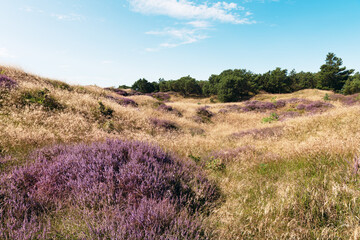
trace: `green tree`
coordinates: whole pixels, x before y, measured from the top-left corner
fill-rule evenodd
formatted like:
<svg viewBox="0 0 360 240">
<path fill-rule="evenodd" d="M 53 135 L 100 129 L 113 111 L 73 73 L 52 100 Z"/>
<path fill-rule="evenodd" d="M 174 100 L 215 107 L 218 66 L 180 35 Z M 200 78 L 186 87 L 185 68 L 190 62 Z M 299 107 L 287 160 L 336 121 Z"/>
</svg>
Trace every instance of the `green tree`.
<svg viewBox="0 0 360 240">
<path fill-rule="evenodd" d="M 132 86 L 131 88 L 136 91 L 138 91 L 144 93 L 151 93 L 155 91 L 155 86 L 151 83 L 146 80 L 147 79 L 142 78 L 142 79 L 137 80 Z"/>
<path fill-rule="evenodd" d="M 350 76 L 354 71 L 354 69 L 352 69 L 346 70 L 346 67 L 341 67 L 343 63 L 342 59 L 337 57 L 334 53 L 328 53 L 326 59 L 326 63 L 321 66 L 319 71 L 317 75 L 317 87 L 321 89 L 340 91 L 343 87 L 345 83 L 349 78 Z"/>
<path fill-rule="evenodd" d="M 343 94 L 348 95 L 358 93 L 360 92 L 360 74 L 358 71 L 355 75 L 350 77 L 346 82 L 342 90 Z"/>
<path fill-rule="evenodd" d="M 212 75 L 212 81 L 217 82 L 215 86 L 219 100 L 223 102 L 232 102 L 241 100 L 248 97 L 252 93 L 256 91 L 253 86 L 254 80 L 254 74 L 244 69 L 236 69 L 234 70 L 227 70 L 222 72 L 218 77 Z"/>
<path fill-rule="evenodd" d="M 282 70 L 281 68 L 276 68 L 275 70 L 267 72 L 260 77 L 259 78 L 259 87 L 260 89 L 270 93 L 284 93 L 291 92 L 291 80 L 287 75 L 287 71 L 286 69 Z"/>
</svg>

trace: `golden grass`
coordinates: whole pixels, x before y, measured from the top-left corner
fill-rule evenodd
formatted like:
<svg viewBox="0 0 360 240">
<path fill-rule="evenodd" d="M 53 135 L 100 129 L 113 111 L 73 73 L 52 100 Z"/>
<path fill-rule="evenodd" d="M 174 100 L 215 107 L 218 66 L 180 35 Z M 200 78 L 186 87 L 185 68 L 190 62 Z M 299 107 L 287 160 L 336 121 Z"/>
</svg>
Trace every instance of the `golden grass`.
<svg viewBox="0 0 360 240">
<path fill-rule="evenodd" d="M 180 111 L 183 116 L 157 110 L 157 100 L 148 96 L 135 96 L 129 97 L 139 104 L 139 108 L 125 107 L 105 97 L 109 95 L 116 97 L 114 93 L 95 86 L 73 86 L 71 91 L 55 87 L 50 80 L 25 73 L 21 70 L 2 66 L 7 75 L 19 82 L 20 87 L 5 98 L 9 101 L 0 110 L 0 149 L 3 154 L 18 154 L 24 150 L 24 154 L 33 149 L 50 144 L 99 141 L 108 138 L 132 139 L 152 142 L 183 157 L 193 156 L 200 157 L 204 162 L 214 151 L 234 149 L 246 146 L 251 150 L 241 152 L 230 160 L 223 160 L 227 168 L 223 171 L 205 168 L 211 178 L 217 181 L 224 196 L 224 201 L 208 218 L 209 225 L 215 230 L 219 239 L 334 239 L 347 238 L 358 239 L 360 235 L 360 225 L 358 219 L 360 212 L 359 201 L 360 197 L 359 184 L 351 169 L 352 158 L 360 149 L 360 106 L 345 107 L 336 102 L 330 102 L 336 106 L 320 114 L 306 115 L 281 122 L 263 123 L 262 119 L 270 113 L 244 112 L 231 112 L 224 114 L 217 113 L 228 104 L 210 103 L 210 99 L 185 99 L 177 95 L 172 95 L 171 102 L 165 103 Z M 38 106 L 15 107 L 16 100 L 24 91 L 48 88 L 51 95 L 67 108 L 60 111 L 46 111 Z M 252 99 L 269 101 L 273 99 L 304 98 L 311 100 L 322 100 L 325 94 L 332 92 L 317 90 L 304 90 L 291 94 L 259 94 Z M 284 131 L 279 135 L 260 138 L 256 138 L 250 135 L 239 138 L 231 137 L 233 133 L 254 129 L 261 129 L 267 127 L 281 127 Z M 148 121 L 152 117 L 169 120 L 181 127 L 178 131 L 170 131 L 155 129 Z M 215 115 L 209 123 L 200 123 L 193 121 L 197 108 L 206 104 Z M 99 101 L 114 110 L 113 116 L 109 118 L 98 116 Z M 0 169 L 2 171 L 9 171 L 10 167 Z"/>
</svg>

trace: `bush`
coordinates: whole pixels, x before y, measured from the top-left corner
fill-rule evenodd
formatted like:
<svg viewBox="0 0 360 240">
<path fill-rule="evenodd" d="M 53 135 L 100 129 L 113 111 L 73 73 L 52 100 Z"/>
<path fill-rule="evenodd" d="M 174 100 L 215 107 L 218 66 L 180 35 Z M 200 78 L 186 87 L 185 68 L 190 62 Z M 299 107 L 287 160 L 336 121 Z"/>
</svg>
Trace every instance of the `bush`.
<svg viewBox="0 0 360 240">
<path fill-rule="evenodd" d="M 109 140 L 103 143 L 83 144 L 72 146 L 57 146 L 40 150 L 30 156 L 35 162 L 28 166 L 13 170 L 9 175 L 3 174 L 0 178 L 0 239 L 52 239 L 57 238 L 72 239 L 205 239 L 209 237 L 201 221 L 201 215 L 207 213 L 219 197 L 219 193 L 216 187 L 205 178 L 197 167 L 189 162 L 181 161 L 157 147 L 141 142 L 132 142 L 116 140 Z M 63 230 L 61 221 L 72 215 L 70 234 Z"/>
<path fill-rule="evenodd" d="M 21 105 L 29 105 L 34 104 L 42 106 L 44 109 L 49 111 L 56 110 L 62 110 L 66 107 L 65 106 L 58 102 L 54 97 L 49 94 L 49 90 L 45 88 L 45 89 L 42 90 L 28 91 L 23 92 L 21 96 L 19 101 Z"/>
<path fill-rule="evenodd" d="M 128 93 L 125 91 L 121 89 L 117 88 L 105 88 L 105 90 L 108 90 L 113 92 L 119 95 L 124 96 L 128 96 Z"/>
<path fill-rule="evenodd" d="M 160 104 L 158 108 L 157 109 L 161 111 L 173 113 L 179 117 L 182 117 L 182 113 L 176 109 L 171 106 L 166 105 L 164 104 Z"/>
<path fill-rule="evenodd" d="M 166 130 L 178 130 L 179 128 L 177 124 L 171 121 L 167 120 L 160 119 L 156 118 L 150 118 L 150 121 L 151 123 L 154 127 Z"/>
<path fill-rule="evenodd" d="M 205 107 L 200 107 L 196 109 L 196 114 L 198 115 L 194 117 L 194 120 L 200 122 L 209 122 L 212 116 L 213 118 L 214 114 L 214 113 L 207 109 L 210 107 L 206 106 L 203 106 Z"/>
<path fill-rule="evenodd" d="M 64 82 L 56 80 L 48 80 L 49 83 L 55 88 L 61 89 L 63 90 L 72 91 L 73 89 L 70 85 Z"/>
<path fill-rule="evenodd" d="M 100 101 L 98 102 L 99 106 L 98 109 L 101 115 L 107 118 L 111 118 L 113 115 L 114 110 L 109 107 L 107 107 Z"/>
<path fill-rule="evenodd" d="M 276 121 L 280 120 L 279 119 L 279 117 L 277 113 L 271 113 L 269 117 L 266 117 L 262 119 L 262 122 L 265 123 L 270 123 Z"/>
<path fill-rule="evenodd" d="M 0 89 L 11 89 L 16 87 L 17 86 L 17 82 L 5 75 L 1 74 L 0 75 Z"/>
</svg>

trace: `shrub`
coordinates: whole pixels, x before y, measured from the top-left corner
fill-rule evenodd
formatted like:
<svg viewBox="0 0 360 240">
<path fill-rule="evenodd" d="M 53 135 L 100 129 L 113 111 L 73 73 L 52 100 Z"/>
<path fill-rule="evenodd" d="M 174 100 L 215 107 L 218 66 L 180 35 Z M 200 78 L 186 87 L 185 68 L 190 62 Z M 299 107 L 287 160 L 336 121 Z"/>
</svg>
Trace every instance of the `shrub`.
<svg viewBox="0 0 360 240">
<path fill-rule="evenodd" d="M 158 93 L 154 93 L 148 94 L 151 96 L 156 99 L 160 101 L 169 101 L 171 97 L 170 96 L 169 94 L 162 92 L 156 92 Z"/>
<path fill-rule="evenodd" d="M 107 107 L 100 101 L 98 102 L 99 106 L 98 109 L 100 113 L 103 117 L 110 118 L 114 115 L 113 114 L 114 110 L 109 107 Z"/>
<path fill-rule="evenodd" d="M 105 90 L 108 90 L 113 92 L 119 95 L 124 96 L 128 96 L 128 93 L 126 91 L 116 88 L 105 88 Z"/>
<path fill-rule="evenodd" d="M 16 87 L 17 86 L 17 82 L 5 75 L 1 74 L 0 75 L 0 89 L 12 89 Z"/>
<path fill-rule="evenodd" d="M 316 112 L 320 111 L 333 107 L 333 105 L 329 103 L 327 103 L 320 101 L 311 101 L 313 102 L 298 104 L 296 107 L 297 110 L 301 110 L 311 112 Z"/>
<path fill-rule="evenodd" d="M 138 105 L 135 101 L 129 98 L 123 98 L 125 97 L 120 98 L 112 97 L 114 96 L 107 95 L 106 98 L 109 99 L 110 99 L 123 106 L 128 106 L 137 107 Z"/>
<path fill-rule="evenodd" d="M 279 117 L 277 113 L 271 113 L 269 117 L 266 117 L 262 119 L 262 122 L 265 123 L 270 123 L 274 121 L 278 121 L 279 119 Z"/>
<path fill-rule="evenodd" d="M 207 161 L 206 166 L 207 168 L 212 170 L 215 171 L 223 171 L 227 168 L 226 167 L 225 163 L 223 163 L 222 159 L 216 158 L 209 158 L 211 159 Z"/>
<path fill-rule="evenodd" d="M 23 92 L 21 96 L 19 101 L 21 105 L 29 105 L 34 104 L 42 106 L 45 110 L 50 110 L 48 111 L 57 110 L 62 110 L 66 107 L 65 106 L 58 102 L 54 97 L 49 94 L 49 90 L 45 88 L 45 89 L 41 90 L 37 90 L 27 91 Z"/>
<path fill-rule="evenodd" d="M 359 103 L 359 94 L 356 94 L 345 96 L 341 94 L 333 94 L 330 96 L 330 100 L 335 101 L 339 101 L 345 105 L 351 106 L 357 103 Z"/>
<path fill-rule="evenodd" d="M 247 101 L 246 103 L 245 101 L 245 106 L 241 109 L 246 112 L 251 111 L 263 111 L 275 109 L 277 108 L 275 104 L 270 102 L 252 101 Z"/>
<path fill-rule="evenodd" d="M 214 113 L 207 109 L 210 107 L 206 106 L 203 106 L 205 107 L 201 107 L 197 108 L 196 112 L 197 116 L 194 117 L 194 121 L 199 122 L 206 123 L 204 122 L 209 122 L 212 116 L 213 118 L 214 114 Z"/>
<path fill-rule="evenodd" d="M 209 237 L 201 221 L 201 215 L 207 213 L 219 197 L 219 193 L 216 187 L 204 177 L 199 168 L 189 162 L 182 161 L 154 146 L 141 142 L 132 142 L 116 140 L 109 140 L 103 143 L 83 144 L 72 146 L 56 146 L 40 150 L 29 156 L 36 161 L 31 165 L 13 170 L 9 175 L 3 174 L 0 178 L 0 239 L 52 239 L 56 236 L 66 239 L 170 239 L 205 239 Z M 61 225 L 54 223 L 56 215 L 61 216 L 56 222 L 62 221 L 64 212 L 71 214 L 76 214 L 72 231 L 69 235 L 62 233 Z M 76 226 L 83 226 L 80 230 Z"/>
<path fill-rule="evenodd" d="M 178 130 L 179 128 L 177 124 L 171 121 L 167 120 L 160 119 L 156 118 L 150 118 L 150 121 L 153 126 L 157 128 L 168 130 Z"/>
<path fill-rule="evenodd" d="M 160 104 L 158 108 L 157 109 L 161 111 L 174 113 L 176 115 L 180 117 L 182 116 L 182 113 L 176 109 L 171 106 L 166 105 L 164 104 Z"/>
<path fill-rule="evenodd" d="M 53 87 L 58 88 L 63 90 L 72 91 L 73 89 L 70 85 L 64 82 L 56 80 L 47 80 Z"/>
<path fill-rule="evenodd" d="M 329 95 L 327 92 L 323 98 L 324 101 L 329 101 L 330 99 Z"/>
</svg>

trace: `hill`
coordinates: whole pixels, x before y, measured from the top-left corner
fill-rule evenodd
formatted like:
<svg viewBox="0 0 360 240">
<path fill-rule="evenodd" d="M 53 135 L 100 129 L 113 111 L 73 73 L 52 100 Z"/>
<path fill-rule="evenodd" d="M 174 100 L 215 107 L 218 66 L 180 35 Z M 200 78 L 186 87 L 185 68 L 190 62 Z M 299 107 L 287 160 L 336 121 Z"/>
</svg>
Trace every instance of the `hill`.
<svg viewBox="0 0 360 240">
<path fill-rule="evenodd" d="M 161 154 L 170 154 L 169 160 L 175 170 L 178 163 L 186 170 L 173 171 L 161 164 L 153 174 L 157 176 L 179 174 L 179 180 L 170 180 L 184 184 L 183 188 L 193 189 L 193 193 L 184 192 L 168 199 L 165 193 L 157 198 L 168 202 L 161 205 L 180 210 L 172 215 L 188 214 L 186 218 L 174 217 L 170 221 L 180 223 L 176 226 L 159 220 L 158 225 L 171 226 L 153 232 L 152 238 L 162 237 L 168 239 L 189 228 L 187 223 L 199 220 L 198 227 L 186 232 L 188 238 L 199 239 L 319 239 L 359 238 L 360 228 L 358 219 L 360 192 L 357 174 L 360 133 L 360 103 L 358 95 L 344 96 L 329 91 L 308 89 L 289 94 L 258 94 L 248 101 L 233 103 L 212 103 L 209 98 L 184 98 L 175 94 L 122 96 L 113 89 L 105 89 L 95 86 L 72 86 L 63 82 L 32 75 L 15 68 L 0 67 L 4 75 L 16 82 L 12 87 L 2 87 L 0 101 L 0 168 L 3 184 L 0 194 L 0 198 L 8 199 L 8 205 L 0 205 L 1 230 L 5 232 L 2 237 L 21 236 L 27 238 L 19 229 L 32 226 L 30 221 L 49 221 L 49 227 L 44 231 L 44 225 L 34 223 L 38 228 L 30 236 L 45 236 L 55 238 L 115 238 L 110 230 L 93 219 L 102 219 L 96 209 L 101 209 L 109 203 L 103 203 L 103 195 L 98 192 L 99 199 L 93 200 L 104 205 L 90 208 L 95 217 L 87 220 L 75 217 L 84 209 L 77 209 L 81 201 L 74 197 L 72 208 L 62 207 L 60 212 L 51 210 L 60 206 L 47 205 L 47 201 L 64 202 L 66 197 L 37 202 L 39 209 L 43 204 L 50 207 L 34 214 L 38 217 L 26 220 L 26 214 L 13 216 L 15 222 L 21 219 L 25 224 L 20 227 L 13 224 L 13 229 L 5 228 L 9 223 L 9 189 L 20 191 L 18 185 L 8 185 L 9 181 L 29 170 L 34 177 L 39 173 L 47 174 L 43 168 L 58 166 L 39 149 L 56 147 L 61 154 L 50 153 L 56 159 L 62 159 L 71 166 L 78 161 L 69 160 L 65 152 L 76 152 L 79 160 L 86 159 L 83 152 L 115 146 L 130 149 L 142 148 L 147 149 L 139 153 L 159 159 Z M 151 147 L 133 147 L 136 140 L 159 148 L 155 154 Z M 141 204 L 137 202 L 130 211 L 139 211 Z M 184 196 L 190 200 L 184 204 L 176 202 Z M 103 181 L 105 190 L 115 182 Z M 91 146 L 90 150 L 77 150 L 78 145 L 82 149 Z M 170 99 L 164 101 L 162 95 L 169 95 Z M 39 150 L 43 157 L 34 157 Z M 140 227 L 135 232 L 147 231 Z M 143 203 L 148 207 L 155 204 Z M 124 146 L 116 141 L 124 141 Z M 184 178 L 188 173 L 191 178 Z M 134 236 L 127 234 L 117 236 Z"/>
</svg>

